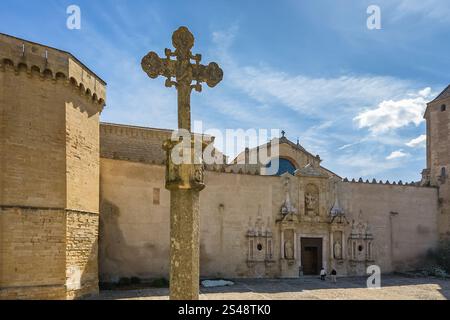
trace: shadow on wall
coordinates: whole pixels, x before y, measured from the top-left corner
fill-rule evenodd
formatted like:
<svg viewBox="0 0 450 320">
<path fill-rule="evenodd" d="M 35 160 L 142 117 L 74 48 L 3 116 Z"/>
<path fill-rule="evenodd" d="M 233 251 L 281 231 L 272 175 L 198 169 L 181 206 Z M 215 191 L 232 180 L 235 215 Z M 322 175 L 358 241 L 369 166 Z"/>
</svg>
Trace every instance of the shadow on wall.
<svg viewBox="0 0 450 320">
<path fill-rule="evenodd" d="M 139 247 L 128 245 L 123 233 L 120 227 L 119 218 L 121 214 L 119 208 L 111 202 L 107 200 L 103 200 L 101 204 L 99 234 L 99 281 L 106 283 L 118 283 L 121 278 L 127 278 L 135 277 L 143 279 L 155 277 L 155 275 L 151 273 L 160 270 L 152 270 L 151 259 L 160 255 L 156 246 L 151 242 Z"/>
</svg>

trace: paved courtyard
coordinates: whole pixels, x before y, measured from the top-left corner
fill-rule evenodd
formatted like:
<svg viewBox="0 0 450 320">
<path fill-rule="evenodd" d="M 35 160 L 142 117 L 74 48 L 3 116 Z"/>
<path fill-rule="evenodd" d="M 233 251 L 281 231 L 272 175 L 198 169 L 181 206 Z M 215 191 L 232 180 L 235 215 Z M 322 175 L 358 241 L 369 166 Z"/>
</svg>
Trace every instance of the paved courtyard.
<svg viewBox="0 0 450 320">
<path fill-rule="evenodd" d="M 300 279 L 245 279 L 235 280 L 235 285 L 230 287 L 212 288 L 201 288 L 201 300 L 208 300 L 335 300 L 369 300 L 373 299 L 380 300 L 445 300 L 450 298 L 450 280 L 443 280 L 432 278 L 410 278 L 398 276 L 383 276 L 381 289 L 366 289 L 366 278 L 344 278 L 338 279 L 338 283 L 334 284 L 329 281 L 323 282 L 315 277 Z M 100 296 L 90 299 L 113 300 L 119 299 L 134 300 L 168 300 L 168 289 L 149 288 L 145 289 L 126 291 L 102 291 Z"/>
</svg>

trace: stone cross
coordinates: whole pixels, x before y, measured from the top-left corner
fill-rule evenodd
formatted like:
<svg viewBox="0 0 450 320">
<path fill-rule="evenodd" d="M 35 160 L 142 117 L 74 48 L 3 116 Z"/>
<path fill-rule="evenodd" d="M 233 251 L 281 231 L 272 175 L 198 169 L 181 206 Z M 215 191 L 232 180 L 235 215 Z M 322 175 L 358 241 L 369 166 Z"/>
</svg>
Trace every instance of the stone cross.
<svg viewBox="0 0 450 320">
<path fill-rule="evenodd" d="M 161 59 L 155 52 L 151 52 L 143 58 L 142 63 L 143 70 L 147 73 L 149 77 L 154 79 L 160 76 L 166 77 L 166 87 L 176 86 L 178 93 L 178 115 L 179 129 L 183 129 L 191 131 L 190 95 L 193 88 L 198 92 L 202 92 L 202 87 L 201 83 L 204 82 L 210 87 L 214 87 L 223 79 L 223 72 L 217 64 L 213 62 L 206 66 L 200 64 L 202 56 L 198 54 L 194 56 L 191 51 L 194 45 L 194 37 L 190 31 L 185 27 L 180 27 L 173 35 L 172 40 L 173 46 L 177 49 L 173 52 L 170 48 L 165 50 L 166 58 Z M 177 60 L 171 60 L 173 56 Z M 172 81 L 173 77 L 177 81 Z M 195 63 L 191 64 L 192 59 Z"/>
<path fill-rule="evenodd" d="M 204 189 L 204 175 L 202 157 L 197 155 L 194 136 L 191 134 L 191 141 L 184 142 L 170 140 L 166 141 L 163 146 L 167 153 L 166 168 L 166 188 L 171 192 L 170 209 L 170 297 L 173 300 L 199 300 L 199 197 L 200 191 Z M 194 45 L 194 35 L 185 27 L 180 27 L 173 35 L 172 40 L 175 51 L 165 49 L 166 58 L 160 58 L 155 52 L 151 52 L 142 59 L 142 67 L 149 77 L 154 79 L 160 76 L 166 77 L 166 87 L 176 87 L 178 94 L 178 128 L 191 133 L 191 121 L 190 98 L 193 88 L 198 92 L 202 92 L 202 83 L 206 83 L 210 88 L 215 86 L 223 79 L 223 72 L 216 63 L 211 63 L 207 66 L 201 65 L 201 55 L 193 55 L 191 51 Z M 191 154 L 189 163 L 174 163 L 172 154 Z M 206 147 L 206 143 L 202 141 L 202 149 Z M 181 149 L 174 149 L 181 145 Z"/>
</svg>

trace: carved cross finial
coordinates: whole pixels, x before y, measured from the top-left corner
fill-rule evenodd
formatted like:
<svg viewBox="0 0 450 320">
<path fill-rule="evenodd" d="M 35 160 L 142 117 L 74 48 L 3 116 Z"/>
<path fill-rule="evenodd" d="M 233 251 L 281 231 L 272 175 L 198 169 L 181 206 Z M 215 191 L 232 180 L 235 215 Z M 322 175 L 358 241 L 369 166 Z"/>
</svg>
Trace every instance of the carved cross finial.
<svg viewBox="0 0 450 320">
<path fill-rule="evenodd" d="M 281 132 L 282 136 L 282 138 L 285 138 L 286 133 L 283 129 Z"/>
<path fill-rule="evenodd" d="M 141 63 L 143 70 L 147 73 L 150 78 L 154 79 L 160 76 L 166 77 L 166 87 L 170 87 L 175 86 L 178 92 L 178 103 L 179 129 L 185 129 L 191 132 L 190 105 L 190 96 L 193 88 L 198 92 L 202 92 L 202 83 L 206 83 L 211 89 L 223 80 L 223 72 L 217 63 L 212 62 L 207 66 L 201 65 L 202 56 L 199 54 L 193 55 L 191 51 L 194 45 L 195 41 L 193 34 L 185 27 L 181 27 L 172 35 L 172 41 L 175 51 L 168 49 L 164 50 L 166 58 L 161 58 L 154 52 L 150 52 L 143 58 Z M 170 59 L 175 57 L 175 60 Z"/>
</svg>

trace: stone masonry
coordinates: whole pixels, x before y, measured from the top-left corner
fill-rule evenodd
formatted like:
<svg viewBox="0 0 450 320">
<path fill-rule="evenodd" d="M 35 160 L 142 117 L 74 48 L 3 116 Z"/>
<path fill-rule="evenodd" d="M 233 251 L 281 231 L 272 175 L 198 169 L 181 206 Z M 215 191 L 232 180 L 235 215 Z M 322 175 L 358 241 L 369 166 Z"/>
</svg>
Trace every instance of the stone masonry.
<svg viewBox="0 0 450 320">
<path fill-rule="evenodd" d="M 105 83 L 69 53 L 5 35 L 0 35 L 0 154 L 1 160 L 0 183 L 0 298 L 72 299 L 87 294 L 98 293 L 98 273 L 97 260 L 99 205 L 99 115 L 105 103 Z"/>
<path fill-rule="evenodd" d="M 168 277 L 170 260 L 170 193 L 165 187 L 167 159 L 162 145 L 172 135 L 170 130 L 100 123 L 100 114 L 105 104 L 106 83 L 69 53 L 0 33 L 0 299 L 74 299 L 98 293 L 98 282 L 117 282 L 122 278 L 138 277 L 142 279 Z M 284 137 L 268 142 L 268 154 L 272 156 L 272 146 L 278 145 L 280 158 L 295 170 L 278 175 L 263 176 L 263 166 L 246 163 L 258 149 L 244 150 L 231 164 L 207 165 L 204 177 L 206 187 L 199 197 L 200 236 L 200 276 L 207 278 L 299 278 L 302 272 L 314 275 L 319 267 L 336 268 L 341 276 L 365 275 L 367 266 L 377 264 L 384 273 L 411 270 L 420 266 L 430 249 L 435 248 L 440 238 L 448 236 L 450 228 L 450 86 L 428 105 L 425 117 L 427 124 L 427 164 L 421 181 L 412 183 L 344 179 L 322 166 L 320 157 Z M 209 145 L 215 138 L 204 136 Z"/>
</svg>

